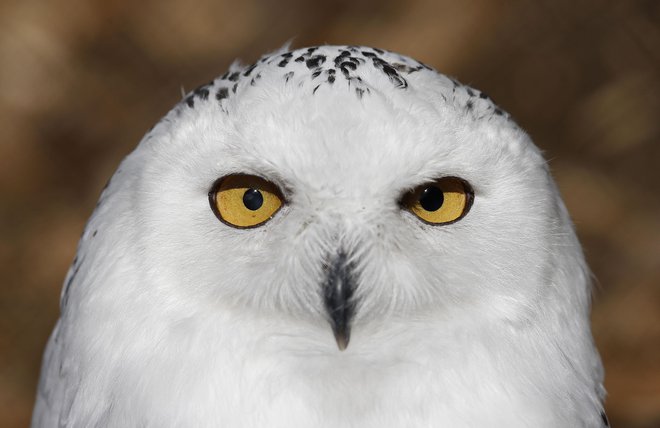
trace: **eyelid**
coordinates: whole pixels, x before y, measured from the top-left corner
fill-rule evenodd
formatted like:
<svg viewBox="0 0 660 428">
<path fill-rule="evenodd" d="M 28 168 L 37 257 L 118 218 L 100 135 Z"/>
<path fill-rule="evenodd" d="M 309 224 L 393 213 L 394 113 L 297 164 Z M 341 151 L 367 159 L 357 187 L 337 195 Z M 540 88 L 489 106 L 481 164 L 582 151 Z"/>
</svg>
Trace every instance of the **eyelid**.
<svg viewBox="0 0 660 428">
<path fill-rule="evenodd" d="M 275 169 L 271 168 L 269 164 L 262 161 L 256 161 L 252 158 L 246 158 L 244 163 L 247 165 L 253 165 L 240 169 L 233 167 L 220 172 L 215 176 L 220 176 L 213 184 L 210 191 L 224 178 L 230 176 L 237 176 L 241 175 L 248 176 L 253 176 L 259 178 L 276 186 L 282 199 L 283 204 L 287 204 L 294 193 L 292 187 Z"/>
</svg>

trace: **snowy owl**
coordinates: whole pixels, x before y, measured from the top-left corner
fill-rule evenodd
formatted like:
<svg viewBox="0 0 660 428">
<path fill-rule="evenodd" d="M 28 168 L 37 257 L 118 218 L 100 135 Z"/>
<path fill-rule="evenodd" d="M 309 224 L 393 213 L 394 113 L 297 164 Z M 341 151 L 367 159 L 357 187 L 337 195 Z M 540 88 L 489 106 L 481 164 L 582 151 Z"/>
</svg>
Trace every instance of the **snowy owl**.
<svg viewBox="0 0 660 428">
<path fill-rule="evenodd" d="M 605 427 L 603 369 L 590 332 L 590 277 L 569 216 L 540 151 L 527 136 L 486 94 L 461 84 L 410 58 L 381 49 L 353 46 L 324 46 L 274 52 L 246 68 L 234 63 L 227 73 L 190 93 L 149 132 L 113 175 L 86 227 L 62 291 L 61 316 L 46 347 L 32 427 L 591 427 Z"/>
</svg>

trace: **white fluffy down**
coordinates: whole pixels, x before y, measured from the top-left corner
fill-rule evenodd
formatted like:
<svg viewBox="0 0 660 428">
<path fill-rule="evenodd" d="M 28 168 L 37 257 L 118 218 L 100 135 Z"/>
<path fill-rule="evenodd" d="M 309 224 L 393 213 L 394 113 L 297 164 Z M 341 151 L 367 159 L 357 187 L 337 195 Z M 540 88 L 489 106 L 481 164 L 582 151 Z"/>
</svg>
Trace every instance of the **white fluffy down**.
<svg viewBox="0 0 660 428">
<path fill-rule="evenodd" d="M 405 75 L 408 88 L 396 88 L 381 69 L 361 64 L 359 82 L 337 75 L 336 81 L 316 87 L 313 69 L 292 60 L 286 67 L 278 66 L 282 51 L 259 63 L 251 75 L 234 65 L 241 77 L 224 100 L 196 98 L 192 108 L 183 103 L 167 115 L 120 165 L 87 226 L 63 296 L 62 315 L 47 347 L 32 427 L 431 427 L 602 427 L 603 374 L 589 327 L 590 286 L 585 262 L 568 215 L 539 150 L 506 115 L 483 114 L 467 107 L 461 97 L 469 89 L 426 67 Z M 255 229 L 234 229 L 216 219 L 206 197 L 214 180 L 232 173 L 258 174 L 279 186 L 288 202 L 269 222 Z M 475 202 L 465 218 L 447 226 L 428 226 L 400 206 L 401 194 L 440 176 L 458 176 L 471 184 Z M 323 262 L 341 248 L 350 253 L 357 270 L 356 309 L 350 346 L 338 351 L 323 307 Z M 329 63 L 344 47 L 318 47 Z M 391 62 L 410 59 L 386 52 L 381 56 Z M 495 105 L 482 96 L 483 113 Z M 356 83 L 370 90 L 356 97 Z"/>
</svg>

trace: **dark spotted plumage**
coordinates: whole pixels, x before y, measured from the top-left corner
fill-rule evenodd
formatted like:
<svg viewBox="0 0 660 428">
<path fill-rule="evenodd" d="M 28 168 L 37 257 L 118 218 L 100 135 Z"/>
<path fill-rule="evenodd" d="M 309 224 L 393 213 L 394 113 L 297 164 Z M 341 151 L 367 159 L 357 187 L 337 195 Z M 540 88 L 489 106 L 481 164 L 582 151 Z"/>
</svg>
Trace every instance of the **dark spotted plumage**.
<svg viewBox="0 0 660 428">
<path fill-rule="evenodd" d="M 218 89 L 216 93 L 216 98 L 219 102 L 220 101 L 228 97 L 229 93 L 229 91 L 227 87 L 222 87 Z"/>
<path fill-rule="evenodd" d="M 234 65 L 225 74 L 211 82 L 201 86 L 190 93 L 184 98 L 182 106 L 195 109 L 199 102 L 214 101 L 220 103 L 223 111 L 229 114 L 228 104 L 234 96 L 247 86 L 258 87 L 262 75 L 269 75 L 268 84 L 272 84 L 272 76 L 280 74 L 282 84 L 287 85 L 294 83 L 302 89 L 309 85 L 309 92 L 317 97 L 323 87 L 328 87 L 338 91 L 347 89 L 361 100 L 375 89 L 386 90 L 388 86 L 395 91 L 404 91 L 418 88 L 418 82 L 430 78 L 446 79 L 446 91 L 437 96 L 443 101 L 456 107 L 475 119 L 488 119 L 500 116 L 508 120 L 508 115 L 494 104 L 486 94 L 441 75 L 427 65 L 413 59 L 377 48 L 350 46 L 318 46 L 271 54 L 264 56 L 254 63 L 246 67 Z M 216 97 L 208 97 L 212 92 Z"/>
<path fill-rule="evenodd" d="M 306 64 L 309 69 L 316 69 L 322 65 L 325 61 L 326 57 L 322 55 L 317 55 L 315 56 L 310 58 L 306 60 Z"/>
<path fill-rule="evenodd" d="M 253 70 L 257 67 L 257 64 L 255 63 L 247 68 L 243 74 L 243 76 L 249 76 Z"/>
</svg>

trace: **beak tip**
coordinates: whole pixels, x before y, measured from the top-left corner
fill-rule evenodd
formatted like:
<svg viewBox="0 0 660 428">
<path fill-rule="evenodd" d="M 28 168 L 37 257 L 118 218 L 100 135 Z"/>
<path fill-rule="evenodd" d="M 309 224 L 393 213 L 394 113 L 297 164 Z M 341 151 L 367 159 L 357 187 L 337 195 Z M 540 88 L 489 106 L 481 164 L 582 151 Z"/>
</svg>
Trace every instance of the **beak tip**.
<svg viewBox="0 0 660 428">
<path fill-rule="evenodd" d="M 343 351 L 347 348 L 349 343 L 349 339 L 348 335 L 339 333 L 338 332 L 335 336 L 336 341 L 339 351 Z"/>
</svg>

